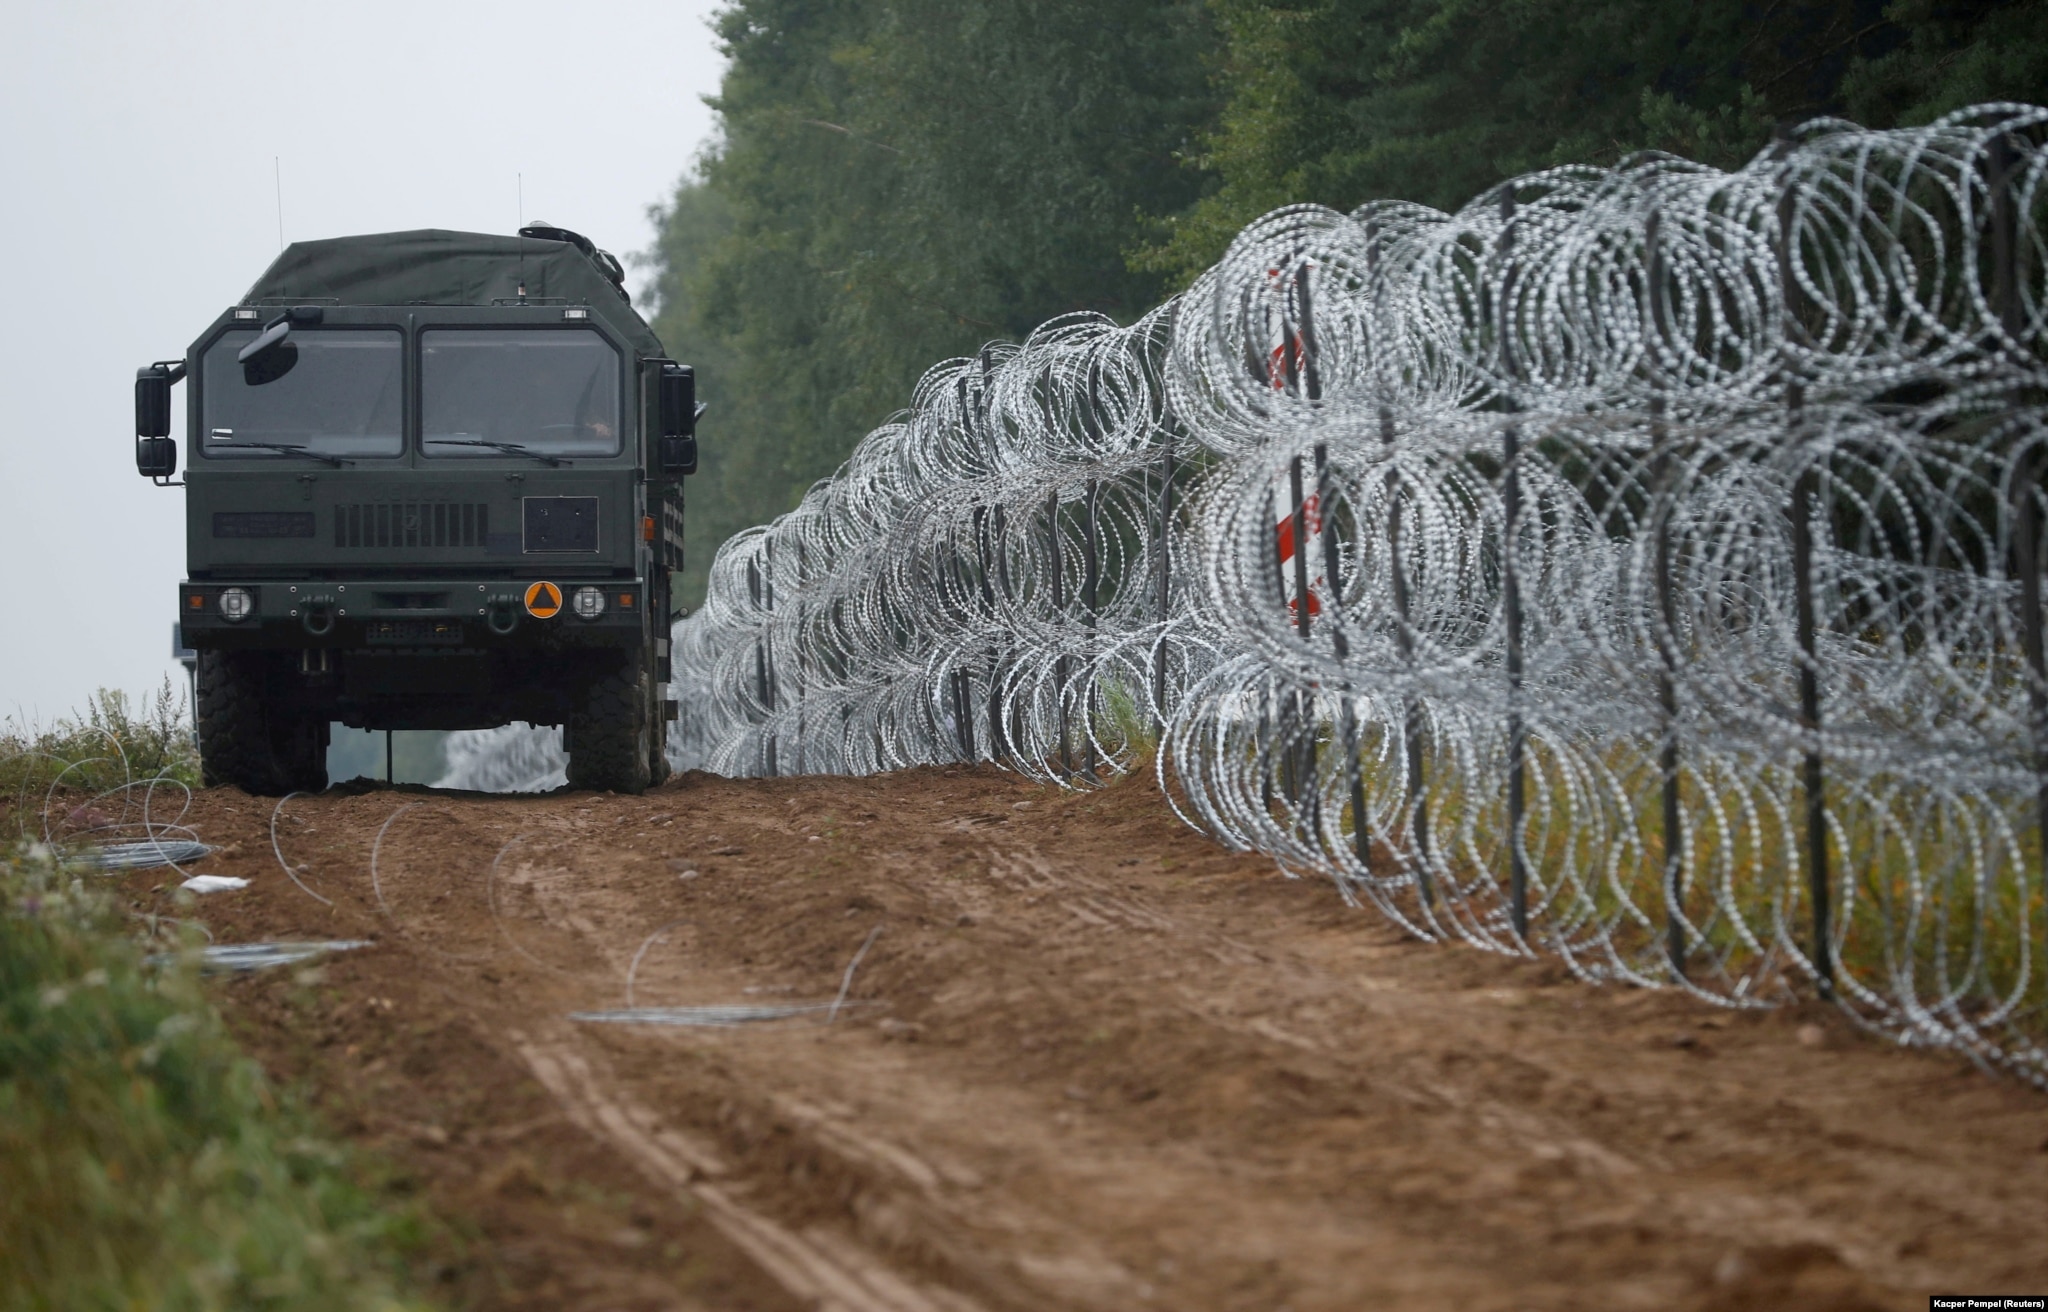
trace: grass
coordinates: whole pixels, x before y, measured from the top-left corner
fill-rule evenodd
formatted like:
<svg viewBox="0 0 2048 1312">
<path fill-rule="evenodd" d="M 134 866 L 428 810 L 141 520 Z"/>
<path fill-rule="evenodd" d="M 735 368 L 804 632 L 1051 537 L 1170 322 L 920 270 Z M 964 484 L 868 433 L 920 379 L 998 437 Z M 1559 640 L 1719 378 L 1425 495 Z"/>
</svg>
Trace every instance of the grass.
<svg viewBox="0 0 2048 1312">
<path fill-rule="evenodd" d="M 1122 682 L 1112 678 L 1099 682 L 1103 710 L 1096 720 L 1096 736 L 1110 750 L 1109 767 L 1118 777 L 1141 776 L 1151 769 L 1158 750 L 1158 727 L 1139 695 Z"/>
<path fill-rule="evenodd" d="M 47 728 L 11 718 L 0 725 L 0 789 L 12 797 L 47 788 L 60 779 L 64 787 L 96 793 L 154 777 L 197 786 L 200 779 L 200 762 L 192 730 L 187 696 L 167 678 L 156 692 L 132 702 L 124 692 L 102 689 L 94 694 L 83 713 L 60 719 Z"/>
<path fill-rule="evenodd" d="M 1992 798 L 1943 788 L 1944 781 L 1856 774 L 1837 765 L 1827 782 L 1834 933 L 1841 973 L 1892 999 L 1954 1000 L 1949 1019 L 1986 1024 L 1993 1041 L 2038 1045 L 2048 1040 L 2048 975 L 2039 965 L 2045 909 L 2031 797 Z M 1810 992 L 1803 961 L 1812 950 L 1805 856 L 1804 797 L 1794 762 L 1709 757 L 1684 760 L 1680 804 L 1690 827 L 1687 855 L 1688 972 L 1705 986 L 1757 997 Z M 1655 747 L 1617 741 L 1559 746 L 1533 737 L 1528 752 L 1527 848 L 1536 883 L 1552 896 L 1535 910 L 1537 936 L 1559 935 L 1657 978 L 1664 973 L 1664 838 Z M 1497 762 L 1471 763 L 1434 740 L 1426 750 L 1426 790 L 1437 878 L 1478 892 L 1478 908 L 1496 930 L 1505 880 L 1504 807 Z M 1328 772 L 1341 768 L 1328 725 L 1324 725 L 1318 767 L 1346 834 L 1355 820 Z M 1405 799 L 1401 772 L 1367 769 L 1365 791 L 1385 803 Z M 1414 857 L 1412 834 L 1376 835 L 1382 857 Z M 1295 825 L 1276 785 L 1273 819 Z M 1368 758 L 1381 741 L 1370 732 L 1360 742 Z"/>
<path fill-rule="evenodd" d="M 271 1087 L 256 1066 L 238 1052 L 202 989 L 193 952 L 154 966 L 132 922 L 48 847 L 23 843 L 5 854 L 0 870 L 0 1312 L 54 1309 L 329 1309 L 368 1312 L 428 1307 L 408 1294 L 408 1265 L 437 1234 L 416 1207 L 392 1204 L 353 1155 L 321 1136 L 302 1105 Z"/>
</svg>

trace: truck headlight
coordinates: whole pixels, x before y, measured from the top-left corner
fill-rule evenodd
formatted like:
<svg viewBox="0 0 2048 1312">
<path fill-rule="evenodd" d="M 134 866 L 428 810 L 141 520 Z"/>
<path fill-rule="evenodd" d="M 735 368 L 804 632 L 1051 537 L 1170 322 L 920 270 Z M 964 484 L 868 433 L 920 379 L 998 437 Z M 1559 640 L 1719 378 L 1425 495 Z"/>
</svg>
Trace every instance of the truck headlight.
<svg viewBox="0 0 2048 1312">
<path fill-rule="evenodd" d="M 572 607 L 576 615 L 583 620 L 592 621 L 601 617 L 606 610 L 606 599 L 602 589 L 594 586 L 582 586 L 575 591 L 572 598 Z"/>
<path fill-rule="evenodd" d="M 229 587 L 220 594 L 217 604 L 219 611 L 223 618 L 231 622 L 241 621 L 253 613 L 255 608 L 254 598 L 248 590 L 240 587 Z"/>
</svg>

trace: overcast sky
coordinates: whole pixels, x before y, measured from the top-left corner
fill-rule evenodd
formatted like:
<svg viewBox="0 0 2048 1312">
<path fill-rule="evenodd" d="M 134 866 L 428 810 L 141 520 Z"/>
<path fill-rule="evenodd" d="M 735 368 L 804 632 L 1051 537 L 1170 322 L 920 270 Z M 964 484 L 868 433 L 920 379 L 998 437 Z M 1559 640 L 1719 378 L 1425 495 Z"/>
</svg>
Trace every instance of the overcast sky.
<svg viewBox="0 0 2048 1312">
<path fill-rule="evenodd" d="M 279 250 L 279 182 L 284 240 L 427 227 L 510 233 L 518 226 L 522 173 L 525 217 L 575 229 L 623 257 L 652 245 L 646 207 L 665 199 L 714 128 L 701 97 L 715 92 L 722 67 L 707 22 L 717 0 L 535 4 L 512 0 L 350 0 L 348 4 L 13 3 L 0 7 L 0 256 L 10 263 L 0 324 L 0 561 L 11 577 L 0 599 L 0 715 L 46 720 L 80 707 L 98 686 L 143 692 L 177 669 L 169 654 L 176 586 L 183 573 L 183 492 L 156 488 L 134 472 L 132 386 L 137 366 L 180 356 L 197 333 L 251 284 Z M 184 466 L 182 386 L 174 409 Z"/>
</svg>

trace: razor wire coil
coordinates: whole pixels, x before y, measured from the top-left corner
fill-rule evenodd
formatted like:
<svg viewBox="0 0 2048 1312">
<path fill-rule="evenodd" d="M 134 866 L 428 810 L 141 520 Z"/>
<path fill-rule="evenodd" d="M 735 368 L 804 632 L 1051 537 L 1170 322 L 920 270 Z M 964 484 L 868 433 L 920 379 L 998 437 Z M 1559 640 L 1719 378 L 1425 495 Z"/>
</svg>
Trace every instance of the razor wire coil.
<svg viewBox="0 0 2048 1312">
<path fill-rule="evenodd" d="M 1035 778 L 1082 786 L 1124 769 L 1152 743 L 1173 805 L 1224 842 L 1320 876 L 1419 935 L 1515 954 L 1553 953 L 1584 979 L 1682 988 L 1721 1005 L 1758 1006 L 1816 989 L 1901 1042 L 1955 1047 L 2045 1084 L 2042 832 L 2048 821 L 2048 658 L 2042 654 L 2048 311 L 2048 109 L 1993 104 L 1898 132 L 1816 121 L 1729 173 L 1661 154 L 1520 176 L 1450 215 L 1405 203 L 1283 208 L 1253 223 L 1187 292 L 1128 327 L 1078 314 L 927 372 L 910 403 L 784 517 L 730 538 L 712 563 L 705 605 L 675 629 L 676 763 L 731 774 L 864 772 L 987 759 Z"/>
</svg>

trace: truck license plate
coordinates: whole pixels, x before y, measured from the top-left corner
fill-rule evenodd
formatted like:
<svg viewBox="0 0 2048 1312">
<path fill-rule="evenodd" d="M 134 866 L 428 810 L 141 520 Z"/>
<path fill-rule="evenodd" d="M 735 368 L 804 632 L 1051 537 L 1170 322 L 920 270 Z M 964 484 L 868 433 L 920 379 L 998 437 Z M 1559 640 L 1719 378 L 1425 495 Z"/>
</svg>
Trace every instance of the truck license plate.
<svg viewBox="0 0 2048 1312">
<path fill-rule="evenodd" d="M 370 621 L 366 626 L 366 641 L 372 645 L 460 645 L 464 637 L 461 623 L 451 620 L 411 619 Z"/>
</svg>

